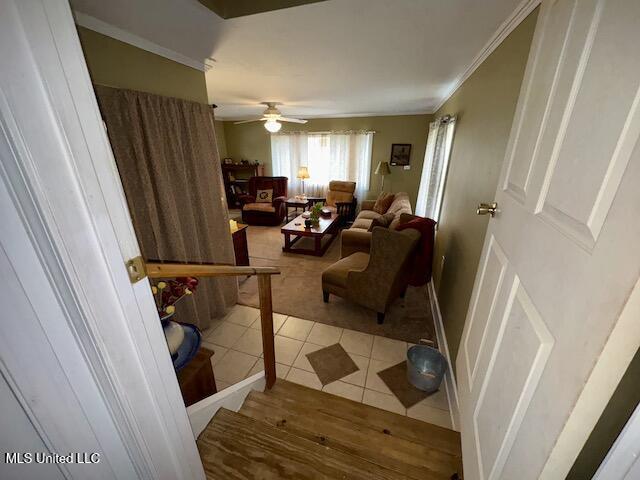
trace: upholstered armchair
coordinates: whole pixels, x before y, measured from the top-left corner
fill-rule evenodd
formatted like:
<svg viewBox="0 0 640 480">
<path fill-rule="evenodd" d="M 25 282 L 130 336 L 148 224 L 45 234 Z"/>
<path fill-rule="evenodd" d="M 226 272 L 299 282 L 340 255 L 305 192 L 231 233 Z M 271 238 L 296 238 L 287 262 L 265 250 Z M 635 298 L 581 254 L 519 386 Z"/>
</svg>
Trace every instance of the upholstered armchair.
<svg viewBox="0 0 640 480">
<path fill-rule="evenodd" d="M 357 199 L 354 194 L 356 186 L 356 182 L 334 180 L 329 183 L 329 187 L 326 195 L 325 204 L 326 208 L 330 209 L 340 215 L 344 222 L 349 222 L 354 220 L 357 206 Z"/>
<path fill-rule="evenodd" d="M 244 223 L 251 225 L 260 225 L 271 226 L 281 224 L 286 214 L 287 185 L 288 181 L 287 177 L 273 177 L 262 176 L 258 177 L 251 177 L 248 182 L 248 194 L 242 195 L 238 197 L 242 206 L 242 219 Z M 262 193 L 264 197 L 268 198 L 268 193 L 271 193 L 271 201 L 265 201 L 262 199 L 258 198 L 258 191 Z"/>
<path fill-rule="evenodd" d="M 386 313 L 391 304 L 406 291 L 411 270 L 410 265 L 412 257 L 420 238 L 420 233 L 415 229 L 408 229 L 397 231 L 375 226 L 372 232 L 370 253 L 357 252 L 343 258 L 326 269 L 322 274 L 323 301 L 328 302 L 331 294 L 336 295 L 377 312 L 377 322 L 382 325 Z"/>
</svg>

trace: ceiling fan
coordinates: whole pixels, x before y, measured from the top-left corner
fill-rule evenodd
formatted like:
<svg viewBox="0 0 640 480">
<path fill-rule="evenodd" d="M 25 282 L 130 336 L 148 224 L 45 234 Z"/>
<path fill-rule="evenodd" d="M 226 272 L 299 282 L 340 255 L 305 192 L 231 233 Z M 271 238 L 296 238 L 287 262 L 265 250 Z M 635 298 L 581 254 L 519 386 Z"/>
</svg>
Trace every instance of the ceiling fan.
<svg viewBox="0 0 640 480">
<path fill-rule="evenodd" d="M 253 119 L 235 122 L 235 124 L 241 124 L 259 121 L 265 121 L 264 125 L 265 129 L 272 133 L 278 132 L 281 128 L 281 122 L 287 122 L 303 124 L 307 123 L 307 120 L 283 117 L 281 113 L 276 107 L 277 103 L 275 102 L 260 102 L 264 105 L 268 105 L 262 117 Z"/>
</svg>

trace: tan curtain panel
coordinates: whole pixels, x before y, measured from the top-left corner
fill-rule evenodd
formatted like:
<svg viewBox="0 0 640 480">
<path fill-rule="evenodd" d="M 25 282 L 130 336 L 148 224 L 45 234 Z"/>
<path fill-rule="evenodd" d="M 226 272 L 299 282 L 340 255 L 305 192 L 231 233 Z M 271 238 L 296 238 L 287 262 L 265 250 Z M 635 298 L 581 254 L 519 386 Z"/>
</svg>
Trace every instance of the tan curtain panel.
<svg viewBox="0 0 640 480">
<path fill-rule="evenodd" d="M 135 91 L 96 86 L 96 92 L 125 192 L 143 257 L 148 260 L 198 262 L 235 263 L 215 134 L 212 108 L 207 105 Z M 220 315 L 237 300 L 237 281 L 232 278 L 202 279 L 195 295 L 181 300 L 177 307 L 176 318 L 180 321 L 194 324 L 203 329 L 209 326 L 212 318 Z"/>
</svg>

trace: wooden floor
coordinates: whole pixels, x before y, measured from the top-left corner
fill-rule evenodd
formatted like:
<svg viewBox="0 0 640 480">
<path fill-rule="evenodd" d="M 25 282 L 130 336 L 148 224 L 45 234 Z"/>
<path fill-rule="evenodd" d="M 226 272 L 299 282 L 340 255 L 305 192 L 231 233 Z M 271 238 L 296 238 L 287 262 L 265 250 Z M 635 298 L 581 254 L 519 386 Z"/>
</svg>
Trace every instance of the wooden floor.
<svg viewBox="0 0 640 480">
<path fill-rule="evenodd" d="M 208 479 L 412 479 L 451 479 L 455 473 L 462 477 L 459 433 L 453 431 L 278 379 L 272 390 L 265 393 L 255 391 L 249 394 L 239 412 L 220 409 L 198 439 L 197 443 Z"/>
</svg>

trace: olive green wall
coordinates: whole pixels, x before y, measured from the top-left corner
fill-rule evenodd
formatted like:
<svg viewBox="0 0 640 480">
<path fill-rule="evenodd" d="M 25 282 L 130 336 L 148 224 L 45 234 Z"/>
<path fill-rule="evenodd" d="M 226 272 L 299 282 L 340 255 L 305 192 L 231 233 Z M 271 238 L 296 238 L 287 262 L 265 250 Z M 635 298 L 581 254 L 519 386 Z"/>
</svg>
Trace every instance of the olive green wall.
<svg viewBox="0 0 640 480">
<path fill-rule="evenodd" d="M 205 76 L 204 72 L 181 64 L 104 35 L 82 27 L 78 27 L 78 32 L 93 83 L 120 88 L 124 88 L 204 103 L 208 102 Z"/>
<path fill-rule="evenodd" d="M 508 139 L 537 17 L 536 8 L 482 64 L 438 111 L 436 115 L 452 114 L 458 117 L 451 155 L 436 243 L 436 250 L 434 258 L 434 283 L 441 311 L 453 368 L 456 358 L 488 222 L 488 217 L 475 215 L 477 203 L 493 201 Z"/>
<path fill-rule="evenodd" d="M 384 116 L 312 119 L 305 124 L 283 124 L 282 131 L 303 131 L 358 130 L 374 130 L 370 187 L 368 198 L 375 198 L 380 190 L 380 176 L 373 174 L 379 161 L 389 161 L 392 143 L 412 143 L 410 170 L 405 170 L 401 167 L 391 167 L 392 173 L 385 178 L 385 190 L 395 192 L 404 191 L 408 193 L 414 206 L 418 190 L 428 131 L 428 125 L 433 116 L 425 115 Z M 256 160 L 265 165 L 267 174 L 271 174 L 271 161 L 270 136 L 261 122 L 237 125 L 232 122 L 224 122 L 227 152 L 234 160 Z"/>
<path fill-rule="evenodd" d="M 214 123 L 214 127 L 215 129 L 218 147 L 219 155 L 221 160 L 227 157 L 227 151 L 225 131 L 225 126 L 223 121 L 216 120 Z"/>
</svg>

